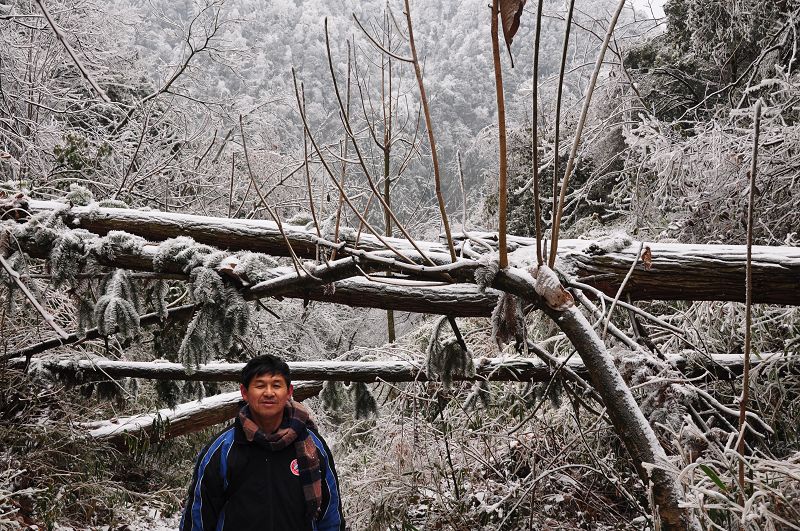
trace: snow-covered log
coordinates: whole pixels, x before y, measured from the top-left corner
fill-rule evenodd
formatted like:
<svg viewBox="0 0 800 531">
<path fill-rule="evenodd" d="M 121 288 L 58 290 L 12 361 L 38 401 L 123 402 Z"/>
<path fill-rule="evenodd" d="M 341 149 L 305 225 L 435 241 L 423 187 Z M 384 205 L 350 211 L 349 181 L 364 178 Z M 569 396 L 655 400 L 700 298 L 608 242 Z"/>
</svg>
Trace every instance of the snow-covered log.
<svg viewBox="0 0 800 531">
<path fill-rule="evenodd" d="M 125 377 L 162 380 L 187 380 L 213 382 L 237 381 L 244 364 L 221 363 L 202 365 L 189 372 L 180 363 L 117 361 L 99 359 L 34 359 L 30 360 L 34 367 L 73 378 L 78 375 L 89 380 L 121 379 Z M 427 381 L 424 366 L 416 362 L 395 360 L 391 361 L 331 361 L 289 362 L 294 380 L 353 381 L 369 383 L 379 381 L 394 382 Z M 548 381 L 552 376 L 552 370 L 538 358 L 481 358 L 475 362 L 476 372 L 474 378 L 454 375 L 454 379 L 505 381 Z M 708 372 L 720 378 L 730 378 L 741 374 L 744 357 L 740 354 L 717 354 L 706 356 L 691 352 L 666 356 L 669 362 L 689 376 L 696 376 Z M 766 362 L 774 363 L 791 359 L 790 355 L 776 353 L 762 355 L 760 359 L 752 359 L 751 364 L 754 368 Z M 567 366 L 580 376 L 587 377 L 588 373 L 581 358 L 573 357 L 567 362 Z M 25 358 L 9 360 L 9 367 L 22 368 L 25 364 Z"/>
<path fill-rule="evenodd" d="M 124 231 L 141 236 L 151 241 L 159 241 L 180 236 L 190 236 L 197 242 L 233 250 L 247 250 L 277 256 L 288 256 L 285 240 L 275 222 L 267 220 L 235 219 L 148 210 L 111 208 L 91 206 L 73 206 L 65 219 L 71 228 L 81 228 L 103 235 L 111 231 Z M 314 258 L 319 240 L 315 231 L 284 223 L 282 227 L 297 256 Z M 30 200 L 28 209 L 33 213 L 52 211 L 64 207 L 62 202 Z M 386 246 L 369 233 L 364 232 L 358 237 L 359 247 L 366 250 L 384 250 Z M 419 247 L 426 252 L 448 253 L 447 247 L 438 243 L 420 242 Z M 413 248 L 406 240 L 388 237 L 382 238 L 395 248 L 409 250 Z M 343 231 L 341 237 L 355 242 L 356 234 L 350 235 Z"/>
<path fill-rule="evenodd" d="M 745 246 L 660 243 L 647 243 L 652 259 L 648 269 L 641 263 L 636 266 L 624 292 L 635 300 L 744 300 Z M 100 234 L 113 230 L 124 230 L 155 242 L 182 235 L 190 236 L 199 242 L 233 250 L 251 250 L 284 257 L 288 252 L 282 236 L 273 222 L 262 220 L 241 220 L 173 213 L 89 206 L 71 208 L 64 216 L 68 225 Z M 611 295 L 615 294 L 634 260 L 638 260 L 639 243 L 624 236 L 612 236 L 600 241 L 562 240 L 559 244 L 560 268 Z M 757 303 L 800 305 L 800 247 L 753 246 L 753 301 Z M 283 226 L 295 252 L 303 256 L 314 256 L 319 239 L 315 232 L 292 226 Z M 536 249 L 530 238 L 509 237 L 510 246 L 515 250 L 510 257 L 511 263 L 519 267 L 530 265 Z M 152 258 L 146 250 L 139 255 L 118 255 L 113 265 L 144 270 L 152 268 Z M 444 246 L 436 242 L 417 242 L 418 247 L 435 258 L 448 258 Z M 370 235 L 362 234 L 357 245 L 365 250 L 386 250 L 386 246 Z M 64 204 L 48 201 L 30 201 L 32 212 L 52 211 Z M 405 240 L 391 238 L 386 241 L 397 249 L 414 253 L 413 247 Z M 471 233 L 488 242 L 497 237 L 492 233 Z M 391 308 L 389 304 L 371 303 L 371 307 Z M 344 305 L 353 300 L 342 296 Z"/>
<path fill-rule="evenodd" d="M 237 390 L 178 405 L 174 408 L 166 408 L 152 414 L 145 414 L 85 424 L 90 429 L 89 435 L 97 439 L 115 440 L 127 436 L 138 437 L 145 435 L 154 440 L 161 440 L 195 432 L 210 426 L 224 422 L 235 417 L 241 405 L 241 393 Z M 317 395 L 321 390 L 322 384 L 318 382 L 297 382 L 294 387 L 294 398 L 300 401 Z"/>
</svg>

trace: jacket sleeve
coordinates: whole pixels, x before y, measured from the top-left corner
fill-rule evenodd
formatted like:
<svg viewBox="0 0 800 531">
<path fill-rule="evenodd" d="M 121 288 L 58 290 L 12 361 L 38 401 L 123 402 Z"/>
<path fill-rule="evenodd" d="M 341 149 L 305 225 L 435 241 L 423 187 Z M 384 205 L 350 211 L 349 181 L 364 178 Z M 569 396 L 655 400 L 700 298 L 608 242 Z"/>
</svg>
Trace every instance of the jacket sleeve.
<svg viewBox="0 0 800 531">
<path fill-rule="evenodd" d="M 346 531 L 338 479 L 332 453 L 322 437 L 314 431 L 309 431 L 321 455 L 320 465 L 323 487 L 323 499 L 319 518 L 315 523 L 315 529 L 319 531 Z"/>
<path fill-rule="evenodd" d="M 180 524 L 180 531 L 215 531 L 222 514 L 225 501 L 223 479 L 220 469 L 222 449 L 216 440 L 201 451 L 198 456 L 195 464 L 193 476 L 188 492 Z"/>
</svg>

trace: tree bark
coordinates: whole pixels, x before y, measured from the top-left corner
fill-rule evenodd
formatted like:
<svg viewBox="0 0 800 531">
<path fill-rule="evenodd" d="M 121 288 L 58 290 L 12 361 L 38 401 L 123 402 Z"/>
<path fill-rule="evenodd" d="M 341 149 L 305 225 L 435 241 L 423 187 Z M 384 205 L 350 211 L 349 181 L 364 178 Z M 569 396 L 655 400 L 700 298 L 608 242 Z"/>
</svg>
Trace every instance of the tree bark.
<svg viewBox="0 0 800 531">
<path fill-rule="evenodd" d="M 161 362 L 114 361 L 102 359 L 47 359 L 35 358 L 30 361 L 34 366 L 72 379 L 79 377 L 91 381 L 126 378 L 138 378 L 160 380 L 184 380 L 214 382 L 238 381 L 244 364 L 214 363 L 200 366 L 189 373 L 182 364 Z M 313 361 L 313 362 L 288 362 L 294 380 L 346 381 L 372 383 L 380 381 L 393 382 L 428 381 L 424 367 L 421 363 L 406 361 Z M 545 382 L 553 376 L 552 368 L 537 358 L 483 358 L 476 361 L 476 374 L 469 377 L 454 375 L 454 380 L 522 381 Z M 716 354 L 706 358 L 697 355 L 671 354 L 666 357 L 670 363 L 689 377 L 700 376 L 708 372 L 722 379 L 734 378 L 742 374 L 743 360 L 742 354 Z M 587 377 L 590 373 L 581 358 L 572 358 L 565 365 L 581 377 Z M 791 357 L 782 353 L 763 354 L 759 360 L 752 360 L 752 367 L 767 362 L 774 362 Z M 17 369 L 25 367 L 25 358 L 10 359 L 7 366 Z M 420 359 L 424 358 L 424 353 L 417 353 Z M 564 360 L 556 359 L 559 364 Z"/>
<path fill-rule="evenodd" d="M 242 405 L 241 395 L 238 390 L 179 405 L 174 408 L 164 408 L 153 414 L 144 414 L 105 421 L 85 423 L 84 426 L 90 429 L 89 435 L 94 438 L 114 441 L 123 439 L 127 436 L 138 437 L 145 435 L 153 442 L 199 431 L 209 426 L 227 421 L 235 417 Z M 317 395 L 323 389 L 320 382 L 297 382 L 294 387 L 294 399 L 300 401 Z"/>
<path fill-rule="evenodd" d="M 639 475 L 645 483 L 651 485 L 653 496 L 653 514 L 659 518 L 663 530 L 688 530 L 696 527 L 688 510 L 679 507 L 684 494 L 678 479 L 660 467 L 668 464 L 667 455 L 616 367 L 601 340 L 583 314 L 574 306 L 567 310 L 560 312 L 547 308 L 543 309 L 567 336 L 580 355 L 588 371 L 593 387 L 603 399 L 610 420 L 632 459 Z"/>
<path fill-rule="evenodd" d="M 652 256 L 652 264 L 649 270 L 642 264 L 637 265 L 622 294 L 636 300 L 712 300 L 745 301 L 744 283 L 746 260 L 746 246 L 648 243 Z M 203 243 L 233 250 L 249 250 L 280 256 L 287 256 L 286 245 L 275 223 L 262 220 L 236 220 L 183 214 L 95 207 L 72 207 L 64 218 L 69 226 L 104 234 L 111 230 L 123 230 L 155 242 L 184 235 Z M 617 246 L 583 240 L 562 240 L 559 244 L 559 268 L 614 297 L 636 256 L 639 242 L 628 240 Z M 800 248 L 755 246 L 753 250 L 753 303 L 800 305 Z M 318 236 L 299 227 L 284 226 L 287 236 L 297 255 L 315 257 Z M 535 264 L 535 239 L 509 236 L 508 246 L 517 250 L 510 255 L 510 263 L 519 266 Z M 152 257 L 119 255 L 114 265 L 135 269 L 151 270 Z M 447 247 L 435 242 L 417 242 L 422 250 L 441 259 L 441 263 L 450 262 Z M 362 234 L 357 247 L 367 250 L 386 250 L 374 237 Z M 52 211 L 63 204 L 49 201 L 30 201 L 30 209 L 34 212 Z M 414 252 L 406 240 L 392 238 L 390 243 L 401 251 Z M 496 241 L 498 235 L 491 233 L 471 233 L 488 241 Z M 369 307 L 392 308 L 372 302 Z M 346 297 L 348 305 L 354 300 Z"/>
<path fill-rule="evenodd" d="M 697 528 L 688 510 L 680 508 L 680 501 L 684 498 L 681 486 L 676 479 L 659 466 L 668 462 L 665 451 L 660 444 L 652 427 L 646 419 L 614 363 L 603 342 L 581 311 L 574 304 L 563 311 L 557 311 L 547 306 L 535 292 L 533 279 L 528 272 L 515 268 L 509 268 L 496 275 L 493 286 L 532 302 L 542 309 L 565 334 L 582 359 L 588 371 L 592 385 L 602 399 L 614 428 L 634 462 L 637 472 L 644 483 L 652 486 L 654 505 L 651 509 L 660 520 L 664 530 L 678 530 L 693 529 Z"/>
</svg>

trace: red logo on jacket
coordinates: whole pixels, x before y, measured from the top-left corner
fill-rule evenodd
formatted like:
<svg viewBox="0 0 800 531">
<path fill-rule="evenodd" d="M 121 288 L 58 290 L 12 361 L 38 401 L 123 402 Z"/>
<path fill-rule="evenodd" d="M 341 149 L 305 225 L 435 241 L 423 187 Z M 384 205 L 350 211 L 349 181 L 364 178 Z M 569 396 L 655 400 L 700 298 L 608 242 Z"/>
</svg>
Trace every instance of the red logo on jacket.
<svg viewBox="0 0 800 531">
<path fill-rule="evenodd" d="M 299 476 L 299 465 L 297 459 L 294 459 L 290 464 L 290 470 L 293 475 L 298 476 Z"/>
</svg>

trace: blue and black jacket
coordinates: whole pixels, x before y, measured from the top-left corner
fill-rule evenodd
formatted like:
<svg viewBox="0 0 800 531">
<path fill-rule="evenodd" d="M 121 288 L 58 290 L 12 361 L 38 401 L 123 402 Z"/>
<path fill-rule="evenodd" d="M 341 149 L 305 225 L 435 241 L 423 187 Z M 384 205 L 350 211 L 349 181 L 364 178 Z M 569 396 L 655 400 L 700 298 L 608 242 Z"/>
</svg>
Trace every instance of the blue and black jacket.
<svg viewBox="0 0 800 531">
<path fill-rule="evenodd" d="M 292 444 L 279 451 L 271 451 L 246 439 L 240 422 L 237 418 L 234 424 L 219 434 L 198 456 L 180 526 L 180 531 L 345 531 L 338 481 L 331 452 L 322 437 L 315 431 L 309 428 L 309 435 L 315 443 L 320 456 L 320 470 L 322 478 L 322 504 L 318 519 L 312 522 L 305 516 L 306 506 L 302 488 L 296 466 L 296 452 Z"/>
</svg>

